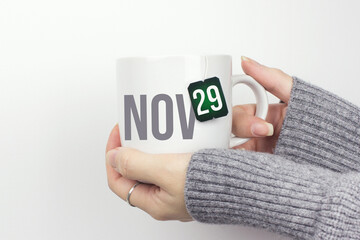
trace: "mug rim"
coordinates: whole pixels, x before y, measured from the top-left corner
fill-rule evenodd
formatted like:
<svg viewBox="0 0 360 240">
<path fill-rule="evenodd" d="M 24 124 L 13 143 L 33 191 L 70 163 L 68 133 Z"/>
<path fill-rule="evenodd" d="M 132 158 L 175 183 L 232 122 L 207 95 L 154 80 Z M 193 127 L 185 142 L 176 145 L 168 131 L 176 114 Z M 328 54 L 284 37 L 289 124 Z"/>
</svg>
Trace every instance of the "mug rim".
<svg viewBox="0 0 360 240">
<path fill-rule="evenodd" d="M 117 57 L 116 61 L 131 60 L 160 60 L 170 58 L 195 58 L 212 57 L 219 58 L 224 57 L 232 59 L 232 56 L 228 54 L 183 54 L 173 54 L 175 55 L 170 54 L 168 55 L 141 55 L 129 56 L 125 56 Z"/>
</svg>

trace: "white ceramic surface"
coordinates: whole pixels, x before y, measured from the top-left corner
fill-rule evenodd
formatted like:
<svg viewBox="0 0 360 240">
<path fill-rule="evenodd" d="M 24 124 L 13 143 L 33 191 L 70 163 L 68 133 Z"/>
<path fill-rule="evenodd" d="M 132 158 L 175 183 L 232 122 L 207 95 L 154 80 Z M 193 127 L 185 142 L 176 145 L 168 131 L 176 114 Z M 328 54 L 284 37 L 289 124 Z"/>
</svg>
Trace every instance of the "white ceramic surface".
<svg viewBox="0 0 360 240">
<path fill-rule="evenodd" d="M 242 144 L 248 140 L 231 136 L 232 113 L 232 96 L 233 86 L 240 84 L 246 84 L 253 90 L 257 104 L 256 116 L 266 119 L 268 107 L 268 101 L 265 89 L 248 75 L 232 75 L 232 58 L 228 55 L 211 55 L 205 56 L 189 55 L 181 56 L 124 57 L 117 60 L 118 108 L 120 133 L 122 145 L 139 149 L 146 152 L 157 153 L 172 152 L 176 153 L 183 152 L 191 152 L 205 148 L 226 148 Z M 187 89 L 190 83 L 201 81 L 213 77 L 219 77 L 229 113 L 225 116 L 202 122 L 195 119 L 194 127 L 190 138 L 185 138 L 183 133 L 191 124 L 190 114 L 192 110 L 189 94 Z M 161 101 L 153 101 L 160 94 L 167 99 Z M 169 133 L 165 140 L 157 136 Z M 129 105 L 129 96 L 132 102 L 131 111 Z"/>
</svg>

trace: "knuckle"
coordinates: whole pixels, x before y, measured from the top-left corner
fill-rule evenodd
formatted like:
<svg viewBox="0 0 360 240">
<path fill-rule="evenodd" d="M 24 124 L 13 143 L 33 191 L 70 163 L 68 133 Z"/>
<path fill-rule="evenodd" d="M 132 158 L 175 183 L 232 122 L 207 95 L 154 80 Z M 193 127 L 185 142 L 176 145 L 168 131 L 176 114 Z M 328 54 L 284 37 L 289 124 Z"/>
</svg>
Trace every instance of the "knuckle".
<svg viewBox="0 0 360 240">
<path fill-rule="evenodd" d="M 275 68 L 273 68 L 273 71 L 278 74 L 284 74 L 284 73 L 281 69 Z"/>
<path fill-rule="evenodd" d="M 273 70 L 274 75 L 275 75 L 279 76 L 277 77 L 281 79 L 288 79 L 286 80 L 291 79 L 292 79 L 289 75 L 280 69 L 276 68 L 271 69 Z"/>
<path fill-rule="evenodd" d="M 255 104 L 241 104 L 243 105 L 238 105 L 233 107 L 233 117 L 237 117 L 235 118 L 241 117 L 249 115 L 247 114 L 253 115 L 255 114 L 256 106 Z"/>
<path fill-rule="evenodd" d="M 256 104 L 245 104 L 243 105 L 242 106 L 242 111 L 243 109 L 245 115 L 245 113 L 250 114 L 254 114 L 254 112 L 256 108 Z"/>
<path fill-rule="evenodd" d="M 160 221 L 164 221 L 168 220 L 168 219 L 167 215 L 162 212 L 155 212 L 157 213 L 153 213 L 151 216 L 156 220 Z"/>
<path fill-rule="evenodd" d="M 239 113 L 239 115 L 245 112 L 246 110 L 244 106 L 245 105 L 237 105 L 233 107 L 233 115 L 238 115 Z"/>
<path fill-rule="evenodd" d="M 114 192 L 115 187 L 113 182 L 112 181 L 108 179 L 107 181 L 109 189 L 113 191 Z"/>
</svg>

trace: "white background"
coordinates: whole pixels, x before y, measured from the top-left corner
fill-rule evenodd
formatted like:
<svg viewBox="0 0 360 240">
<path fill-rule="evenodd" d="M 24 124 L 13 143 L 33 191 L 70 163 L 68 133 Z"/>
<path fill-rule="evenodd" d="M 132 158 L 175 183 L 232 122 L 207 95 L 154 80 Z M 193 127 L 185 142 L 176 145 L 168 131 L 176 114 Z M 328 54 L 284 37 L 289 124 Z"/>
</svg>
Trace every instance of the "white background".
<svg viewBox="0 0 360 240">
<path fill-rule="evenodd" d="M 117 120 L 116 101 L 115 62 L 116 57 L 130 55 L 179 54 L 183 53 L 210 54 L 220 53 L 233 55 L 233 73 L 242 73 L 239 56 L 246 55 L 267 65 L 276 67 L 327 89 L 359 105 L 360 69 L 360 1 L 320 1 L 218 0 L 144 1 L 131 0 L 127 1 L 115 0 L 111 1 L 73 0 L 52 1 L 0 0 L 0 239 L 215 239 L 281 239 L 277 235 L 238 226 L 219 226 L 194 223 L 158 222 L 136 208 L 131 208 L 108 189 L 104 165 L 104 150 L 109 132 Z M 240 101 L 249 101 L 253 97 L 246 90 Z"/>
</svg>

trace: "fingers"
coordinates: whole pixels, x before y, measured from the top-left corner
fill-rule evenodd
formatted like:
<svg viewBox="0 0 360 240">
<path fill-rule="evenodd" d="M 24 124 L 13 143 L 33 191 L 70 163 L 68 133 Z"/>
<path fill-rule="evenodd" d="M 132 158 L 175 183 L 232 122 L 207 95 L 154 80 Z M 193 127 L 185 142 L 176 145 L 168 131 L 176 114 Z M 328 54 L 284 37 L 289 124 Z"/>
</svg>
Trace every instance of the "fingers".
<svg viewBox="0 0 360 240">
<path fill-rule="evenodd" d="M 254 116 L 256 107 L 256 105 L 247 105 L 235 106 L 233 109 L 232 128 L 232 132 L 235 136 L 246 138 L 255 137 L 259 137 L 272 136 L 274 131 L 273 125 L 260 118 Z"/>
<path fill-rule="evenodd" d="M 128 179 L 137 180 L 144 182 L 158 184 L 157 180 L 154 175 L 156 171 L 157 172 L 162 171 L 159 169 L 163 164 L 161 158 L 157 159 L 154 159 L 154 155 L 144 153 L 135 149 L 121 147 L 115 149 L 108 152 L 107 157 L 110 165 L 118 172 L 124 177 Z"/>
<path fill-rule="evenodd" d="M 278 69 L 266 67 L 267 66 L 262 65 L 251 59 L 246 57 L 242 57 L 242 68 L 246 74 L 252 77 L 264 87 L 268 91 L 286 103 L 289 101 L 293 81 L 292 77 Z"/>
<path fill-rule="evenodd" d="M 184 154 L 158 155 L 146 154 L 133 149 L 121 147 L 118 124 L 111 131 L 106 148 L 106 168 L 109 188 L 117 195 L 125 201 L 131 188 L 136 184 L 138 180 L 144 184 L 137 185 L 132 192 L 129 200 L 132 205 L 141 209 L 148 213 L 157 220 L 165 220 L 169 217 L 174 218 L 171 214 L 173 207 L 167 207 L 165 199 L 172 199 L 168 193 L 180 195 L 183 202 L 183 185 L 185 182 L 185 177 L 187 165 L 183 158 Z M 184 207 L 184 211 L 188 217 L 187 220 L 191 220 Z M 155 184 L 157 185 L 146 184 L 146 182 Z M 184 159 L 190 160 L 190 156 Z M 176 202 L 175 206 L 181 205 Z"/>
<path fill-rule="evenodd" d="M 186 174 L 186 170 L 192 154 L 148 154 L 134 149 L 122 147 L 118 147 L 108 152 L 106 156 L 107 158 L 106 164 L 111 168 L 118 173 L 120 177 L 116 179 L 110 179 L 109 184 L 110 189 L 124 200 L 126 200 L 129 192 L 136 183 L 135 179 L 143 183 L 136 186 L 133 190 L 130 196 L 130 203 L 148 213 L 154 218 L 158 220 L 170 220 L 174 219 L 186 221 L 193 220 L 187 211 L 184 200 L 184 189 Z"/>
<path fill-rule="evenodd" d="M 117 123 L 113 128 L 109 136 L 106 148 L 106 153 L 110 150 L 121 146 L 119 130 L 119 127 Z"/>
<path fill-rule="evenodd" d="M 179 176 L 183 172 L 185 176 L 187 164 L 190 159 L 190 154 L 149 154 L 130 148 L 120 147 L 122 148 L 117 148 L 108 152 L 107 157 L 108 164 L 110 165 L 125 178 L 134 180 L 138 180 L 142 182 L 154 184 L 166 190 L 171 184 L 175 176 Z M 179 174 L 175 174 L 177 170 Z"/>
<path fill-rule="evenodd" d="M 107 175 L 109 188 L 116 194 L 121 198 L 126 201 L 127 196 L 129 191 L 136 182 L 137 181 L 126 179 L 110 165 L 107 159 L 106 164 Z M 159 188 L 153 185 L 141 184 L 136 187 L 132 193 L 130 198 L 131 204 L 145 211 L 148 211 L 150 205 L 152 200 L 151 193 L 155 191 L 155 190 Z M 111 152 L 111 150 L 118 148 L 121 146 L 119 131 L 118 124 L 116 124 L 112 130 L 110 134 L 106 148 L 106 153 Z"/>
<path fill-rule="evenodd" d="M 113 128 L 109 136 L 106 148 L 106 153 L 112 149 L 122 146 L 121 145 L 120 141 L 119 128 L 117 123 Z M 114 170 L 109 164 L 106 164 L 107 178 L 109 186 L 110 186 L 110 182 L 116 181 L 118 179 L 122 177 L 119 173 Z"/>
</svg>

